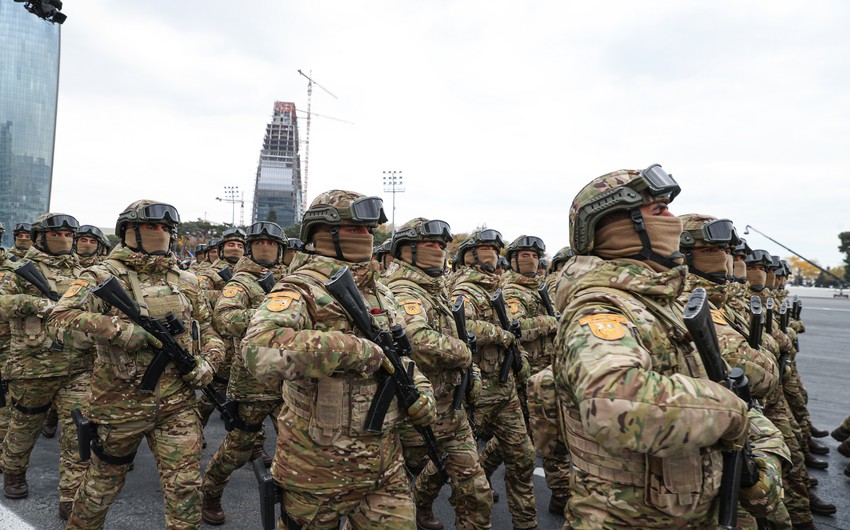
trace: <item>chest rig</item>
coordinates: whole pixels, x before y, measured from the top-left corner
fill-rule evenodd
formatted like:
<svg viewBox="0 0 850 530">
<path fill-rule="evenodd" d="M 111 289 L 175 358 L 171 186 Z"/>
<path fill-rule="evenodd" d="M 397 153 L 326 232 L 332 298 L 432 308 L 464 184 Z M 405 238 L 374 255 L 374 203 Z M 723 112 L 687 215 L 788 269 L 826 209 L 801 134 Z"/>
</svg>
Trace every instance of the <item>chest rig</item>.
<svg viewBox="0 0 850 530">
<path fill-rule="evenodd" d="M 489 302 L 489 295 L 482 288 L 471 282 L 465 282 L 455 285 L 455 294 L 464 294 L 468 304 L 472 304 L 475 309 L 475 320 L 485 321 L 500 328 L 497 317 Z M 473 357 L 473 362 L 477 364 L 483 376 L 497 375 L 501 367 L 503 352 L 502 348 L 495 344 L 479 345 L 477 352 Z"/>
<path fill-rule="evenodd" d="M 300 418 L 308 423 L 308 432 L 313 441 L 320 445 L 331 445 L 341 437 L 371 437 L 388 435 L 401 416 L 397 402 L 393 401 L 385 417 L 381 435 L 365 431 L 366 419 L 373 399 L 378 389 L 378 380 L 374 377 L 360 377 L 354 374 L 341 372 L 317 379 L 305 379 L 283 382 L 282 391 L 285 404 Z M 362 336 L 353 327 L 341 307 L 329 296 L 313 297 L 307 295 L 308 309 L 312 322 L 312 330 L 323 332 L 335 331 L 353 335 Z M 300 269 L 287 278 L 287 282 L 296 285 L 306 294 L 324 292 L 324 283 L 330 279 L 314 269 Z M 385 304 L 376 288 L 376 293 L 365 293 L 367 305 L 380 311 L 372 314 L 373 322 L 382 329 L 389 329 L 391 324 Z"/>
</svg>

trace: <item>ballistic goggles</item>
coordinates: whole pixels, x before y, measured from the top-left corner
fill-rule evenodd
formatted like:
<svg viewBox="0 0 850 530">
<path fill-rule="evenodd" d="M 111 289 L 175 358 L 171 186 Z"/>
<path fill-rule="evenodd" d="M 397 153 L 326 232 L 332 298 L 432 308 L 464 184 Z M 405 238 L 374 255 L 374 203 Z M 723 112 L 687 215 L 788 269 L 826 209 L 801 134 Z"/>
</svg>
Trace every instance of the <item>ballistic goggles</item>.
<svg viewBox="0 0 850 530">
<path fill-rule="evenodd" d="M 296 238 L 287 238 L 287 244 L 286 248 L 289 250 L 303 251 L 304 247 L 304 243 L 300 239 Z"/>
<path fill-rule="evenodd" d="M 453 237 L 450 230 L 450 225 L 444 221 L 438 220 L 434 220 L 421 223 L 402 232 L 397 232 L 395 238 L 416 239 L 418 235 L 424 238 L 440 239 L 447 243 L 451 241 Z"/>
<path fill-rule="evenodd" d="M 340 210 L 333 206 L 325 206 L 321 205 L 310 208 L 304 215 L 302 221 L 321 222 L 329 224 L 337 224 L 344 220 L 349 220 L 358 223 L 378 225 L 387 222 L 387 218 L 384 212 L 382 199 L 378 197 L 362 197 L 353 201 L 346 209 Z"/>
<path fill-rule="evenodd" d="M 24 232 L 25 232 L 29 233 L 31 229 L 31 224 L 29 223 L 17 223 L 14 227 L 13 233 Z"/>
<path fill-rule="evenodd" d="M 492 229 L 486 229 L 476 233 L 474 246 L 480 246 L 490 244 L 502 249 L 505 245 L 500 232 Z"/>
<path fill-rule="evenodd" d="M 247 237 L 254 238 L 258 238 L 265 236 L 276 239 L 284 239 L 284 234 L 283 230 L 278 224 L 271 222 L 257 222 L 249 227 Z"/>
<path fill-rule="evenodd" d="M 706 223 L 698 230 L 691 230 L 683 231 L 680 238 L 680 244 L 683 246 L 693 246 L 699 239 L 708 245 L 723 246 L 734 246 L 739 245 L 741 241 L 731 220 L 725 219 L 720 219 Z"/>
<path fill-rule="evenodd" d="M 629 185 L 635 188 L 636 191 L 648 191 L 651 196 L 656 197 L 660 197 L 669 195 L 671 201 L 681 192 L 680 187 L 670 174 L 663 170 L 660 164 L 653 164 L 639 173 L 639 179 L 641 179 L 645 187 L 640 186 L 641 180 L 632 181 Z"/>
<path fill-rule="evenodd" d="M 163 223 L 175 225 L 180 223 L 180 217 L 175 207 L 167 204 L 159 203 L 146 206 L 134 211 L 125 212 L 127 220 L 131 222 L 142 223 Z"/>
<path fill-rule="evenodd" d="M 53 215 L 46 218 L 41 222 L 38 228 L 39 231 L 55 230 L 59 230 L 63 229 L 67 230 L 76 231 L 79 229 L 79 224 L 76 218 L 69 215 L 61 214 L 59 215 Z"/>
<path fill-rule="evenodd" d="M 780 260 L 779 256 L 773 255 L 770 256 L 771 260 L 771 265 L 768 267 L 772 270 L 784 270 L 784 268 Z"/>
<path fill-rule="evenodd" d="M 733 250 L 733 255 L 741 255 L 746 256 L 752 253 L 752 249 L 748 245 L 745 239 L 740 238 L 740 243 L 735 246 Z"/>
<path fill-rule="evenodd" d="M 762 265 L 768 267 L 772 264 L 772 260 L 771 256 L 767 251 L 759 249 L 754 250 L 745 258 L 745 262 L 749 265 Z"/>
<path fill-rule="evenodd" d="M 543 256 L 545 252 L 545 244 L 541 238 L 534 236 L 524 236 L 513 242 L 509 248 L 509 250 L 517 251 L 520 250 L 532 250 Z"/>
<path fill-rule="evenodd" d="M 232 239 L 234 238 L 245 239 L 246 235 L 245 231 L 239 228 L 229 228 L 223 232 L 222 240 Z"/>
<path fill-rule="evenodd" d="M 98 228 L 92 225 L 81 225 L 77 231 L 76 237 L 90 235 L 100 240 L 104 240 L 106 239 L 102 231 Z"/>
</svg>

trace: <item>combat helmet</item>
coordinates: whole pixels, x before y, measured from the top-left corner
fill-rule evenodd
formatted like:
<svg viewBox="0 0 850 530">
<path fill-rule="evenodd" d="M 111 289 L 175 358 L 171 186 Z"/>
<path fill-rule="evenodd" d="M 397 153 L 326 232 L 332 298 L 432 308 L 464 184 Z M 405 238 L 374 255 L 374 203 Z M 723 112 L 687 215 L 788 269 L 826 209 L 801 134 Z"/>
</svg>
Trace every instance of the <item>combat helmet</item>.
<svg viewBox="0 0 850 530">
<path fill-rule="evenodd" d="M 37 247 L 44 252 L 54 255 L 70 254 L 72 250 L 53 252 L 48 250 L 46 235 L 48 231 L 55 230 L 70 231 L 73 235 L 78 230 L 79 226 L 77 219 L 70 215 L 59 213 L 46 213 L 38 216 L 34 222 L 30 225 L 30 238 Z"/>
<path fill-rule="evenodd" d="M 313 233 L 319 224 L 331 225 L 331 232 L 336 246 L 338 246 L 338 226 L 345 221 L 359 225 L 364 225 L 374 228 L 387 221 L 383 208 L 383 201 L 378 197 L 368 197 L 360 193 L 342 190 L 330 190 L 319 195 L 315 198 L 303 216 L 301 226 L 300 239 L 307 243 L 311 242 Z"/>
<path fill-rule="evenodd" d="M 125 232 L 129 223 L 135 223 L 134 236 L 136 247 L 127 247 L 135 251 L 153 255 L 168 254 L 176 238 L 176 227 L 180 222 L 180 217 L 175 207 L 168 204 L 148 199 L 134 201 L 119 215 L 116 225 L 115 233 L 126 246 Z M 164 224 L 170 228 L 171 235 L 168 250 L 162 251 L 147 252 L 143 247 L 139 224 Z"/>
<path fill-rule="evenodd" d="M 280 260 L 287 245 L 287 239 L 283 230 L 278 224 L 268 221 L 261 221 L 253 224 L 249 227 L 245 240 L 246 246 L 244 254 L 253 257 L 251 251 L 251 246 L 254 241 L 263 240 L 269 240 L 278 244 L 278 249 L 277 258 L 271 263 L 259 263 L 262 265 L 269 267 L 276 265 Z"/>
<path fill-rule="evenodd" d="M 733 256 L 742 256 L 746 257 L 747 255 L 752 253 L 752 249 L 749 246 L 745 238 L 740 238 L 740 243 L 735 246 L 732 250 Z"/>
<path fill-rule="evenodd" d="M 689 272 L 718 284 L 724 284 L 729 278 L 725 271 L 721 273 L 715 271 L 707 272 L 700 269 L 694 264 L 694 249 L 708 247 L 733 248 L 741 242 L 736 230 L 731 220 L 725 219 L 718 219 L 709 215 L 691 213 L 679 216 L 684 227 L 680 236 L 680 249 L 684 255 Z"/>
<path fill-rule="evenodd" d="M 78 239 L 83 236 L 87 236 L 93 238 L 97 241 L 97 248 L 91 255 L 98 255 L 107 253 L 110 246 L 109 241 L 103 233 L 98 227 L 91 225 L 81 225 L 77 231 L 74 238 L 75 250 L 76 252 L 76 244 Z"/>
<path fill-rule="evenodd" d="M 509 264 L 511 269 L 520 273 L 519 263 L 514 259 L 519 251 L 525 250 L 529 250 L 534 252 L 538 255 L 538 259 L 542 259 L 545 252 L 545 245 L 542 239 L 536 236 L 531 236 L 521 235 L 509 244 L 506 252 L 505 257 Z"/>
<path fill-rule="evenodd" d="M 449 223 L 441 220 L 430 220 L 419 216 L 407 222 L 397 230 L 390 243 L 390 253 L 393 258 L 400 259 L 403 245 L 409 245 L 411 250 L 412 265 L 419 267 L 428 274 L 435 277 L 442 273 L 443 267 L 437 269 L 433 267 L 423 268 L 417 264 L 417 242 L 432 241 L 441 243 L 444 247 L 453 240 Z"/>
<path fill-rule="evenodd" d="M 587 255 L 592 253 L 597 225 L 606 216 L 615 212 L 628 212 L 642 243 L 642 249 L 635 258 L 642 260 L 651 260 L 671 268 L 677 265 L 670 257 L 661 256 L 653 252 L 640 208 L 666 197 L 671 203 L 679 193 L 680 188 L 676 181 L 656 163 L 641 171 L 633 170 L 621 170 L 609 173 L 596 178 L 579 191 L 572 203 L 569 214 L 570 246 L 577 255 Z"/>
<path fill-rule="evenodd" d="M 476 247 L 486 245 L 494 246 L 498 252 L 505 247 L 501 233 L 497 230 L 484 228 L 474 231 L 460 244 L 457 254 L 459 262 L 463 265 L 466 252 L 471 251 L 475 260 L 474 263 L 487 270 L 489 267 L 480 262 L 477 252 Z M 496 269 L 491 266 L 490 269 Z M 493 273 L 493 270 L 488 271 Z"/>
<path fill-rule="evenodd" d="M 746 257 L 745 261 L 748 266 L 753 265 L 762 265 L 766 270 L 772 266 L 772 260 L 771 256 L 767 251 L 759 249 L 752 250 Z"/>
<path fill-rule="evenodd" d="M 246 232 L 240 228 L 233 227 L 225 230 L 222 236 L 218 241 L 217 246 L 218 253 L 220 258 L 225 260 L 232 264 L 236 263 L 236 261 L 232 261 L 224 256 L 224 250 L 225 244 L 229 241 L 237 241 L 245 244 L 246 240 Z"/>
<path fill-rule="evenodd" d="M 551 260 L 549 273 L 555 272 L 560 264 L 565 262 L 572 257 L 576 255 L 569 246 L 565 246 L 557 251 Z"/>
</svg>

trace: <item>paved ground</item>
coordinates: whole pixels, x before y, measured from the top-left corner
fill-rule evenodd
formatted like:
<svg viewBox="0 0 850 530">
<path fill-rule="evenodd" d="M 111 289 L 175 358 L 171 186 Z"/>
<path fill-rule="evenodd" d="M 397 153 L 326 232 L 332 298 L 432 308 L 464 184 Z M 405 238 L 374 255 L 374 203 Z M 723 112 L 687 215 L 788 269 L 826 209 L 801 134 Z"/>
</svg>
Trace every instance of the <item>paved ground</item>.
<svg viewBox="0 0 850 530">
<path fill-rule="evenodd" d="M 850 301 L 843 299 L 821 298 L 805 298 L 803 316 L 808 331 L 800 337 L 801 350 L 799 365 L 810 396 L 810 409 L 815 425 L 832 431 L 850 411 Z M 41 438 L 35 448 L 32 465 L 29 471 L 30 497 L 20 501 L 10 501 L 0 497 L 0 529 L 32 528 L 47 530 L 65 528 L 57 516 L 58 494 L 57 489 L 58 441 Z M 142 530 L 164 528 L 163 506 L 154 460 L 144 443 L 138 453 L 134 471 L 130 473 L 124 489 L 110 511 L 106 528 Z M 831 466 L 828 470 L 811 472 L 820 482 L 817 492 L 824 499 L 837 505 L 839 510 L 835 517 L 815 517 L 819 528 L 850 529 L 850 480 L 841 473 L 848 461 L 834 450 L 838 444 L 830 438 L 821 440 L 833 450 L 827 457 Z M 254 529 L 260 527 L 256 483 L 249 466 L 235 472 L 222 500 L 228 517 L 225 529 Z M 549 514 L 546 510 L 550 496 L 539 468 L 534 480 L 541 529 L 554 530 L 561 527 L 563 519 Z M 203 466 L 207 463 L 225 434 L 221 423 L 215 418 L 206 430 L 209 444 L 203 455 Z M 449 488 L 445 488 L 434 510 L 450 530 L 454 528 L 452 511 L 447 500 Z M 493 529 L 512 529 L 506 502 L 502 500 L 494 506 Z M 504 480 L 501 469 L 494 476 L 494 483 L 504 499 Z M 273 442 L 267 441 L 267 450 L 273 450 Z"/>
</svg>

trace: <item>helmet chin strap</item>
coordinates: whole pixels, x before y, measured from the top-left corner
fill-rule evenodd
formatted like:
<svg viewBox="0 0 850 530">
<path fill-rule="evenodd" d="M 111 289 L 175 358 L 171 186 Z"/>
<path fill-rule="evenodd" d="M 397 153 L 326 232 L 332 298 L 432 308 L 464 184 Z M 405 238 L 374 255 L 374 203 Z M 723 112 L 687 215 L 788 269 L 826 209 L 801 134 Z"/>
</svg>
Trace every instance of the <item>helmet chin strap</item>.
<svg viewBox="0 0 850 530">
<path fill-rule="evenodd" d="M 707 280 L 719 285 L 722 285 L 729 281 L 729 277 L 724 273 L 706 273 L 696 268 L 693 263 L 693 252 L 687 252 L 685 255 L 686 263 L 688 267 L 688 272 L 696 275 Z"/>
<path fill-rule="evenodd" d="M 474 259 L 473 265 L 475 265 L 479 267 L 483 270 L 487 272 L 491 273 L 495 272 L 495 267 L 488 264 L 484 264 L 484 263 L 480 261 L 477 251 L 477 247 L 473 247 L 471 249 Z"/>
<path fill-rule="evenodd" d="M 142 253 L 148 255 L 167 255 L 170 249 L 171 245 L 169 242 L 169 248 L 165 250 L 159 250 L 150 252 L 145 249 L 143 245 L 139 227 L 139 223 L 134 223 L 134 233 L 136 241 L 137 246 L 136 248 L 130 247 L 133 251 Z"/>
<path fill-rule="evenodd" d="M 337 259 L 342 261 L 346 261 L 341 247 L 339 236 L 339 226 L 331 226 L 330 233 L 332 237 L 332 241 L 334 245 L 335 250 Z"/>
<path fill-rule="evenodd" d="M 679 265 L 672 260 L 683 256 L 680 252 L 674 252 L 671 256 L 665 257 L 658 254 L 652 250 L 649 235 L 645 225 L 643 216 L 639 208 L 635 208 L 630 211 L 630 216 L 642 244 L 642 249 L 637 256 L 632 256 L 632 258 L 641 261 L 650 260 L 670 269 L 674 268 Z"/>
</svg>

